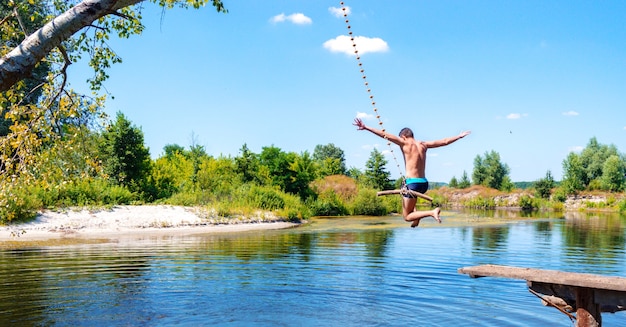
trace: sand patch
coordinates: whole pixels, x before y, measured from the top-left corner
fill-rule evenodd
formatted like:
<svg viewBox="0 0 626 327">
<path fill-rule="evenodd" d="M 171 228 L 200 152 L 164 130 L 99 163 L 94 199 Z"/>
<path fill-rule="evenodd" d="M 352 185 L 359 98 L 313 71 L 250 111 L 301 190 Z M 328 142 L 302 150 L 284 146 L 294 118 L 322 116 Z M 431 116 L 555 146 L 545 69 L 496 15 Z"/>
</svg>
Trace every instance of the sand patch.
<svg viewBox="0 0 626 327">
<path fill-rule="evenodd" d="M 222 232 L 231 232 L 264 229 L 276 229 L 293 227 L 298 224 L 273 220 L 266 222 L 259 220 L 249 219 L 244 222 L 240 220 L 233 220 L 229 223 L 224 223 L 225 219 L 217 220 L 205 217 L 197 209 L 188 207 L 164 205 L 148 205 L 144 206 L 117 206 L 110 209 L 86 209 L 58 211 L 42 211 L 35 220 L 27 223 L 0 226 L 0 241 L 38 240 L 43 239 L 75 237 L 88 238 L 125 236 L 132 235 L 177 235 Z"/>
</svg>

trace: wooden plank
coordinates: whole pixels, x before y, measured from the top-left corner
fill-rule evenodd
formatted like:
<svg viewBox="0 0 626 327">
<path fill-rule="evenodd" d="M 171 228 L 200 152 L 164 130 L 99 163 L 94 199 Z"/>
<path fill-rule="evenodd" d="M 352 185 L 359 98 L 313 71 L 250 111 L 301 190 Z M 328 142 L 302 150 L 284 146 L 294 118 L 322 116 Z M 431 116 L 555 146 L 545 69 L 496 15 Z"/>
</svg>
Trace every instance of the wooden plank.
<svg viewBox="0 0 626 327">
<path fill-rule="evenodd" d="M 577 289 L 578 287 L 566 285 L 560 285 L 551 283 L 533 282 L 530 281 L 526 283 L 531 289 L 542 294 L 556 296 L 570 302 L 575 302 Z M 594 296 L 594 302 L 600 304 L 608 306 L 602 309 L 604 311 L 617 311 L 624 310 L 623 307 L 626 307 L 626 292 L 613 290 L 601 289 L 595 289 Z"/>
<path fill-rule="evenodd" d="M 594 327 L 601 326 L 602 322 L 601 314 L 600 305 L 594 302 L 594 289 L 581 287 L 577 289 L 576 306 L 576 326 L 581 327 Z"/>
<path fill-rule="evenodd" d="M 428 201 L 432 202 L 433 200 L 432 198 L 422 193 L 417 192 L 412 190 L 386 190 L 388 191 L 383 191 L 377 192 L 377 196 L 387 195 L 400 194 L 408 193 L 414 196 L 419 197 Z"/>
<path fill-rule="evenodd" d="M 599 289 L 626 292 L 626 278 L 620 277 L 596 275 L 592 274 L 565 272 L 561 271 L 514 267 L 495 265 L 482 265 L 480 266 L 466 267 L 458 269 L 459 273 L 466 274 L 473 278 L 490 276 L 517 279 L 522 279 L 531 282 L 538 282 L 572 286 Z"/>
</svg>

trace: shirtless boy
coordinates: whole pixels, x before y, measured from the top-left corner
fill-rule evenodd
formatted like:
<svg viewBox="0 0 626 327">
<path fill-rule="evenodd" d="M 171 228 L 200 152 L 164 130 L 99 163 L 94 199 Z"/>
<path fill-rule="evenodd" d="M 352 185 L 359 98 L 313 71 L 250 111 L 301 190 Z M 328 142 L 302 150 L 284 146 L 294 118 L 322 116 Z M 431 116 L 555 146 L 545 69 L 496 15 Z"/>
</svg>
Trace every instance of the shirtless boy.
<svg viewBox="0 0 626 327">
<path fill-rule="evenodd" d="M 380 137 L 385 138 L 399 146 L 403 154 L 405 163 L 406 177 L 406 186 L 411 190 L 421 193 L 425 193 L 428 188 L 428 182 L 425 176 L 426 154 L 427 149 L 431 148 L 435 148 L 448 145 L 470 134 L 470 131 L 465 131 L 456 136 L 433 141 L 423 141 L 415 140 L 413 133 L 410 128 L 404 128 L 400 131 L 399 136 L 392 135 L 382 131 L 365 125 L 360 118 L 355 118 L 353 125 L 357 126 L 358 130 L 367 130 Z M 428 217 L 432 217 L 441 223 L 439 206 L 433 210 L 423 211 L 415 211 L 417 198 L 409 194 L 403 195 L 403 216 L 406 222 L 412 222 L 411 227 L 417 227 L 422 219 Z"/>
</svg>

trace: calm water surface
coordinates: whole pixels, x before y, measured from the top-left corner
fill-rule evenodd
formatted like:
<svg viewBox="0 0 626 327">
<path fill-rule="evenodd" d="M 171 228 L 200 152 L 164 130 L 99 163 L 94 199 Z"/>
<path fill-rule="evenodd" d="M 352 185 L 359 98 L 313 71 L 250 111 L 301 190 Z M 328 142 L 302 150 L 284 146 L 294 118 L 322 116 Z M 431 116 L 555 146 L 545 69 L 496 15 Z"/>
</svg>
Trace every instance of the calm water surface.
<svg viewBox="0 0 626 327">
<path fill-rule="evenodd" d="M 564 217 L 518 217 L 519 213 L 469 212 L 444 212 L 444 224 L 439 225 L 425 221 L 418 229 L 411 229 L 398 217 L 365 217 L 314 219 L 311 224 L 296 229 L 178 237 L 157 237 L 134 240 L 123 239 L 99 244 L 79 244 L 60 246 L 34 246 L 18 249 L 0 248 L 0 326 L 250 326 L 573 326 L 568 317 L 552 308 L 543 307 L 538 299 L 527 291 L 525 281 L 494 278 L 473 279 L 457 273 L 459 267 L 484 264 L 496 264 L 622 276 L 626 276 L 626 217 L 617 215 L 577 214 Z M 626 312 L 602 315 L 604 326 L 626 326 Z"/>
</svg>

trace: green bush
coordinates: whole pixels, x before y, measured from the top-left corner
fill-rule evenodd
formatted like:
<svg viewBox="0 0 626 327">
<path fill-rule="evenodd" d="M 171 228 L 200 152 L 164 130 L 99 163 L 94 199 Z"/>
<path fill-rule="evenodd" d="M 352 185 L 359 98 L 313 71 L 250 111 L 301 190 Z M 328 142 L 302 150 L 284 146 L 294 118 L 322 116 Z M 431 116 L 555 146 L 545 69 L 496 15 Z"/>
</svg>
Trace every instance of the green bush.
<svg viewBox="0 0 626 327">
<path fill-rule="evenodd" d="M 446 205 L 448 203 L 448 199 L 445 197 L 439 194 L 436 194 L 432 196 L 433 200 L 432 202 L 432 206 L 438 207 Z M 419 205 L 421 200 L 418 200 L 418 203 Z"/>
<path fill-rule="evenodd" d="M 538 208 L 538 204 L 535 200 L 535 199 L 525 194 L 519 198 L 519 202 L 518 204 L 521 208 L 522 210 L 526 211 L 530 211 L 534 210 Z"/>
<path fill-rule="evenodd" d="M 316 216 L 333 216 L 346 215 L 350 213 L 343 202 L 331 188 L 321 194 L 318 198 L 310 203 L 309 207 L 311 211 L 311 215 Z"/>
<path fill-rule="evenodd" d="M 188 191 L 173 194 L 171 197 L 163 202 L 174 205 L 187 206 L 192 206 L 196 205 L 200 203 L 200 196 L 198 192 Z"/>
<path fill-rule="evenodd" d="M 102 179 L 82 179 L 80 180 L 68 182 L 51 189 L 40 187 L 34 187 L 30 189 L 41 201 L 44 207 L 49 207 L 86 206 L 95 205 L 128 204 L 135 200 L 136 196 L 126 188 L 122 186 L 114 185 Z"/>
<path fill-rule="evenodd" d="M 281 192 L 271 187 L 260 187 L 256 186 L 252 187 L 247 195 L 247 200 L 253 207 L 262 209 L 266 210 L 270 210 L 283 209 L 285 206 L 285 201 L 282 196 Z"/>
<path fill-rule="evenodd" d="M 490 197 L 486 198 L 481 196 L 477 196 L 468 200 L 463 203 L 464 206 L 472 208 L 485 209 L 492 209 L 496 207 L 495 201 L 494 199 Z"/>
<path fill-rule="evenodd" d="M 378 198 L 382 199 L 382 200 L 384 204 L 387 209 L 387 213 L 395 212 L 396 213 L 402 213 L 402 196 L 396 195 L 391 195 L 389 196 L 383 196 Z M 420 203 L 418 199 L 418 201 L 418 206 Z"/>
<path fill-rule="evenodd" d="M 552 195 L 552 200 L 564 203 L 567 199 L 567 192 L 564 188 L 560 187 L 556 189 Z"/>
<path fill-rule="evenodd" d="M 352 203 L 352 214 L 355 215 L 383 216 L 389 213 L 388 209 L 384 202 L 382 198 L 378 197 L 375 190 L 369 189 L 361 189 Z"/>
<path fill-rule="evenodd" d="M 42 206 L 41 201 L 28 189 L 20 185 L 14 185 L 2 188 L 2 193 L 0 193 L 0 223 L 4 223 L 16 221 L 27 221 L 35 217 L 38 209 Z"/>
</svg>

